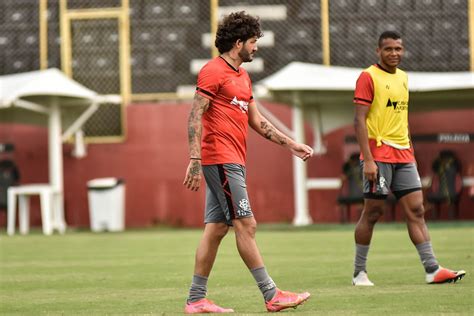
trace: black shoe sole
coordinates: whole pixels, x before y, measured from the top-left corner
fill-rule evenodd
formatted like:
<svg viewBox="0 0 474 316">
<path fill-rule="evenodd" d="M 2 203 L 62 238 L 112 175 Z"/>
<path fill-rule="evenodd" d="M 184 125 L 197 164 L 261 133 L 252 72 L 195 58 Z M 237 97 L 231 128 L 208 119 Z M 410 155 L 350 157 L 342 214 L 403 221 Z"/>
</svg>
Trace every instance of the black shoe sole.
<svg viewBox="0 0 474 316">
<path fill-rule="evenodd" d="M 438 284 L 451 283 L 455 283 L 459 280 L 460 280 L 464 277 L 466 273 L 462 273 L 464 274 L 460 274 L 453 278 L 445 280 L 446 281 L 440 282 L 432 282 L 429 284 Z"/>
</svg>

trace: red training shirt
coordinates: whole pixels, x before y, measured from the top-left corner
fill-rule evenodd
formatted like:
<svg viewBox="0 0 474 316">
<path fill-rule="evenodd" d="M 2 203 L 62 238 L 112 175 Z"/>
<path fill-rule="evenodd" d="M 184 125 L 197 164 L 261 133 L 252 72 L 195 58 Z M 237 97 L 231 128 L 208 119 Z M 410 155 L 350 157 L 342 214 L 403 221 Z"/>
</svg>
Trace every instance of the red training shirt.
<svg viewBox="0 0 474 316">
<path fill-rule="evenodd" d="M 197 83 L 196 92 L 211 101 L 208 109 L 202 116 L 203 132 L 201 147 L 201 156 L 203 165 L 207 165 L 229 163 L 236 163 L 241 165 L 245 165 L 246 155 L 246 143 L 248 127 L 248 108 L 252 99 L 253 99 L 251 81 L 248 74 L 244 68 L 240 67 L 236 69 L 221 57 L 219 56 L 208 62 L 199 72 Z"/>
</svg>

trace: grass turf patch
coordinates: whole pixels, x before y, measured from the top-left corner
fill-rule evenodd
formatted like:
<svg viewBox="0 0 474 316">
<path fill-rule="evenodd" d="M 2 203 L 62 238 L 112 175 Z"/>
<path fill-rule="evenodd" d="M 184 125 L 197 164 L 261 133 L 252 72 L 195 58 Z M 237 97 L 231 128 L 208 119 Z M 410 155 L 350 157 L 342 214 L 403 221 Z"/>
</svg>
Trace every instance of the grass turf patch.
<svg viewBox="0 0 474 316">
<path fill-rule="evenodd" d="M 0 315 L 149 315 L 182 314 L 193 271 L 194 253 L 201 234 L 201 230 L 159 230 L 135 230 L 122 233 L 96 234 L 85 232 L 69 232 L 63 236 L 42 236 L 38 230 L 27 236 L 0 237 Z M 287 225 L 263 225 L 257 234 L 257 240 L 269 272 L 279 287 L 285 290 L 312 292 L 312 298 L 301 307 L 288 313 L 345 315 L 416 314 L 473 314 L 474 283 L 471 274 L 474 269 L 474 225 L 470 223 L 450 223 L 446 224 L 430 224 L 430 231 L 435 252 L 441 264 L 452 269 L 463 269 L 467 271 L 467 277 L 457 284 L 429 285 L 424 284 L 424 272 L 415 249 L 410 240 L 403 224 L 379 224 L 376 229 L 369 254 L 368 269 L 370 278 L 377 286 L 370 288 L 356 288 L 351 285 L 354 249 L 352 225 L 315 225 L 298 229 Z M 265 312 L 262 298 L 251 275 L 241 260 L 236 249 L 234 236 L 231 230 L 222 244 L 209 281 L 209 297 L 222 306 L 233 308 L 239 314 L 260 314 Z"/>
</svg>

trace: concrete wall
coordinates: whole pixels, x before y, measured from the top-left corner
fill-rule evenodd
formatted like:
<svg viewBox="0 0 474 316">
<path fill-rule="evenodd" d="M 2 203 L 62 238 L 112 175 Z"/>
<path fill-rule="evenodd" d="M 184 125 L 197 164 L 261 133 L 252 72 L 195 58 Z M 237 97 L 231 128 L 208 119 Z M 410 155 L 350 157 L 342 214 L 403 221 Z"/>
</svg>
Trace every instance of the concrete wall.
<svg viewBox="0 0 474 316">
<path fill-rule="evenodd" d="M 69 225 L 75 227 L 89 227 L 89 219 L 86 182 L 91 179 L 101 177 L 122 177 L 126 183 L 126 227 L 145 227 L 163 223 L 176 226 L 202 226 L 205 189 L 191 193 L 182 184 L 188 162 L 187 130 L 186 125 L 190 103 L 177 104 L 140 104 L 127 107 L 127 138 L 122 144 L 89 144 L 87 157 L 78 160 L 70 156 L 71 145 L 63 146 L 66 220 Z M 250 129 L 248 145 L 247 181 L 251 204 L 258 222 L 291 222 L 294 210 L 293 204 L 292 159 L 288 151 L 264 139 Z M 0 128 L 0 142 L 10 142 L 15 144 L 16 150 L 13 156 L 21 171 L 21 183 L 36 183 L 47 182 L 48 176 L 47 147 L 47 131 L 44 127 L 4 124 Z M 358 150 L 356 144 L 344 144 L 344 136 L 353 134 L 353 127 L 347 126 L 325 136 L 324 140 L 329 152 L 324 156 L 312 158 L 308 163 L 308 173 L 310 177 L 339 177 L 344 160 L 354 151 Z M 420 134 L 446 132 L 474 133 L 473 119 L 474 110 L 412 114 L 410 121 L 412 134 Z M 440 149 L 454 149 L 462 160 L 465 175 L 468 171 L 468 165 L 474 172 L 474 144 L 453 144 L 421 143 L 415 145 L 421 176 L 429 174 L 432 161 Z M 310 212 L 314 222 L 339 222 L 340 214 L 336 201 L 338 190 L 311 191 L 309 198 Z M 278 117 L 289 126 L 291 121 L 291 112 L 288 106 L 267 103 L 268 108 Z M 474 219 L 474 203 L 464 191 L 461 203 L 461 218 Z M 33 197 L 31 219 L 32 225 L 41 225 L 38 200 Z M 0 225 L 6 226 L 6 213 L 0 210 Z M 309 145 L 313 142 L 311 131 L 307 128 L 307 137 Z M 353 212 L 352 220 L 356 220 L 358 212 Z M 397 219 L 402 220 L 402 214 L 398 212 Z M 445 219 L 448 213 L 444 211 L 442 215 Z"/>
</svg>

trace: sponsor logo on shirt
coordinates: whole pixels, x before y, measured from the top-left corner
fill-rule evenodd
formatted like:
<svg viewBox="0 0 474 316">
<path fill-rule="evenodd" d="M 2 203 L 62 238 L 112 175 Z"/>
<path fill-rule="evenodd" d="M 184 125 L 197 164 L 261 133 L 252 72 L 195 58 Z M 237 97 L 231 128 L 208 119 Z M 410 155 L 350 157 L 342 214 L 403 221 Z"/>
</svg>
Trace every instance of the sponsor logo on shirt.
<svg viewBox="0 0 474 316">
<path fill-rule="evenodd" d="M 248 112 L 248 107 L 249 103 L 244 101 L 239 100 L 235 97 L 234 97 L 230 104 L 234 105 L 239 107 L 243 114 Z"/>
<path fill-rule="evenodd" d="M 390 97 L 387 102 L 386 107 L 393 107 L 393 109 L 397 112 L 406 111 L 408 108 L 408 102 L 406 101 L 391 101 Z"/>
</svg>

